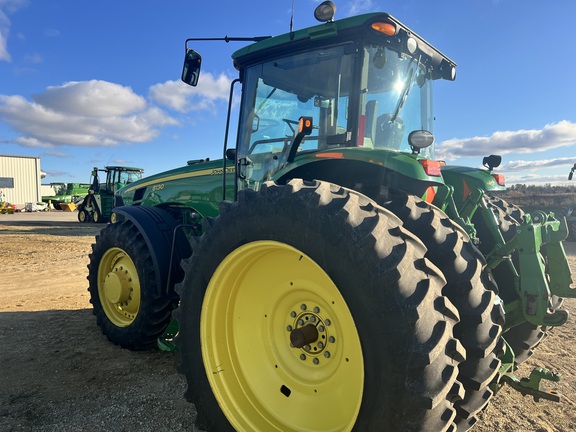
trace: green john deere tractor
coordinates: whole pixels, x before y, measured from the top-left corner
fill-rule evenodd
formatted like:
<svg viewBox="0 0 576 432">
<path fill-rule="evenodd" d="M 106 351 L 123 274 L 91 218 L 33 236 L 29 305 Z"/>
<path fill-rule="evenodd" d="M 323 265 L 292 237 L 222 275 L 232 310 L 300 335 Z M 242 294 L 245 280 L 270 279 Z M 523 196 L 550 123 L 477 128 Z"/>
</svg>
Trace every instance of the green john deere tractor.
<svg viewBox="0 0 576 432">
<path fill-rule="evenodd" d="M 78 214 L 78 220 L 83 223 L 88 222 L 108 222 L 112 214 L 112 209 L 114 205 L 114 195 L 117 191 L 125 186 L 142 178 L 143 169 L 134 167 L 114 166 L 108 166 L 103 169 L 94 168 L 91 174 L 91 184 L 87 193 L 81 203 L 77 206 Z M 106 172 L 106 179 L 105 183 L 100 183 L 99 172 Z"/>
<path fill-rule="evenodd" d="M 536 398 L 557 399 L 557 394 L 540 389 L 541 379 L 558 380 L 559 376 L 537 368 L 528 381 L 512 375 L 518 364 L 526 360 L 550 328 L 565 323 L 568 314 L 561 308 L 562 298 L 575 296 L 562 241 L 567 235 L 566 223 L 542 212 L 527 213 L 491 194 L 504 189 L 503 177 L 492 172 L 501 159 L 496 155 L 484 159 L 485 169 L 450 166 L 434 159 L 432 124 L 432 83 L 438 79 L 455 80 L 455 63 L 387 13 L 373 13 L 334 21 L 332 2 L 322 2 L 314 13 L 323 24 L 274 37 L 222 39 L 253 41 L 232 56 L 240 77 L 231 84 L 231 97 L 238 83 L 242 91 L 236 145 L 224 144 L 222 161 L 192 160 L 186 166 L 142 179 L 116 192 L 115 222 L 106 226 L 97 237 L 89 260 L 89 290 L 98 324 L 113 343 L 136 351 L 156 346 L 180 351 L 180 371 L 189 382 L 186 397 L 197 406 L 197 425 L 209 431 L 376 431 L 464 431 L 471 427 L 492 396 L 505 383 Z M 182 80 L 193 86 L 198 82 L 202 57 L 187 45 Z"/>
</svg>

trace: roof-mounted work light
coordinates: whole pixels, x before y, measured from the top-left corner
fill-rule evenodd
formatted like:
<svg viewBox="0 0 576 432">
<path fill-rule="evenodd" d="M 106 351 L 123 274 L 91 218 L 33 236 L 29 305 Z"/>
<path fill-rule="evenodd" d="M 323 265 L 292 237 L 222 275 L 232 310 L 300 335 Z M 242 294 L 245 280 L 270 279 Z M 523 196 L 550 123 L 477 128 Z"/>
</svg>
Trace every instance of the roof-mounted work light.
<svg viewBox="0 0 576 432">
<path fill-rule="evenodd" d="M 336 5 L 331 1 L 324 1 L 314 10 L 314 15 L 317 20 L 321 22 L 334 22 L 334 17 L 336 10 Z"/>
</svg>

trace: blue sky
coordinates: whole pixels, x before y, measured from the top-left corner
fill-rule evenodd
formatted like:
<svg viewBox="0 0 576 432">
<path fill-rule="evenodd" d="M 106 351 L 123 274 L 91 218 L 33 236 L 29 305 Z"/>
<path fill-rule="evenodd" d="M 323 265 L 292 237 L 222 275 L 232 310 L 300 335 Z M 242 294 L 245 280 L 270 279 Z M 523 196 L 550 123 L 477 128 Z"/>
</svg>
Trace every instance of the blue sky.
<svg viewBox="0 0 576 432">
<path fill-rule="evenodd" d="M 116 164 L 143 167 L 147 175 L 184 165 L 188 159 L 221 157 L 230 80 L 237 77 L 229 56 L 243 44 L 218 42 L 195 43 L 193 47 L 203 55 L 203 68 L 200 85 L 194 89 L 179 82 L 186 37 L 211 37 L 276 35 L 289 31 L 292 0 L 151 1 L 21 0 L 0 0 L 0 154 L 40 156 L 42 170 L 48 174 L 43 182 L 88 182 L 92 167 Z M 480 166 L 483 155 L 502 154 L 504 165 L 495 171 L 506 175 L 508 183 L 540 183 L 565 184 L 569 169 L 576 161 L 576 37 L 573 32 L 576 3 L 572 0 L 387 0 L 339 0 L 336 19 L 360 13 L 379 11 L 389 12 L 458 63 L 456 82 L 435 82 L 436 152 L 450 164 Z M 295 29 L 317 24 L 312 13 L 319 0 L 295 0 Z"/>
</svg>

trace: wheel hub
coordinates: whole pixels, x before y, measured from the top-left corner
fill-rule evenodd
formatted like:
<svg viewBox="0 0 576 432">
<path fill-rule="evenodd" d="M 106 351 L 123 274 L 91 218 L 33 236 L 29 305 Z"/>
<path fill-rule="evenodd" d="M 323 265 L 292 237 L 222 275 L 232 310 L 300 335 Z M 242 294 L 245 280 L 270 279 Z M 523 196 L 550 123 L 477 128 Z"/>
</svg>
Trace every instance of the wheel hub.
<svg viewBox="0 0 576 432">
<path fill-rule="evenodd" d="M 317 328 L 313 324 L 309 324 L 304 327 L 293 329 L 290 335 L 290 340 L 292 345 L 297 348 L 302 348 L 306 345 L 316 342 L 318 338 L 319 334 Z"/>
<path fill-rule="evenodd" d="M 112 272 L 108 273 L 104 281 L 105 292 L 107 300 L 111 303 L 117 304 L 126 302 L 131 299 L 131 292 L 134 290 L 131 286 L 131 279 L 127 270 L 121 266 L 115 268 Z"/>
<path fill-rule="evenodd" d="M 307 304 L 300 304 L 300 314 L 294 310 L 290 311 L 288 322 L 286 329 L 290 334 L 290 345 L 294 352 L 300 360 L 305 361 L 311 359 L 313 365 L 319 365 L 321 361 L 325 362 L 331 358 L 335 348 L 336 338 L 333 332 L 332 322 L 329 317 L 322 314 L 320 307 L 316 306 L 309 307 Z"/>
</svg>

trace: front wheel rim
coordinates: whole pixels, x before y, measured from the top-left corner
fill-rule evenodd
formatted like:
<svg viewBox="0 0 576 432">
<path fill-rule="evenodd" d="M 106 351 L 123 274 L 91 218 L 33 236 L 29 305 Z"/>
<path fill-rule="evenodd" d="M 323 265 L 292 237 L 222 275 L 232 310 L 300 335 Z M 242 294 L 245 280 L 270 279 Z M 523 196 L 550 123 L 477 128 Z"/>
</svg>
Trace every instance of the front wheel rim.
<svg viewBox="0 0 576 432">
<path fill-rule="evenodd" d="M 132 324 L 138 313 L 140 307 L 141 297 L 140 284 L 136 267 L 129 255 L 122 249 L 115 247 L 107 250 L 102 257 L 98 269 L 98 296 L 104 313 L 111 322 L 118 327 L 126 327 Z"/>
<path fill-rule="evenodd" d="M 257 241 L 245 245 L 232 252 L 221 262 L 209 283 L 203 302 L 200 325 L 202 353 L 207 376 L 215 396 L 226 417 L 237 430 L 266 431 L 327 430 L 340 431 L 351 430 L 355 423 L 361 404 L 364 379 L 364 363 L 360 341 L 353 318 L 344 299 L 336 286 L 320 266 L 300 251 L 286 244 L 270 241 Z M 298 339 L 306 330 L 316 328 L 312 336 L 305 336 L 303 345 Z"/>
</svg>

